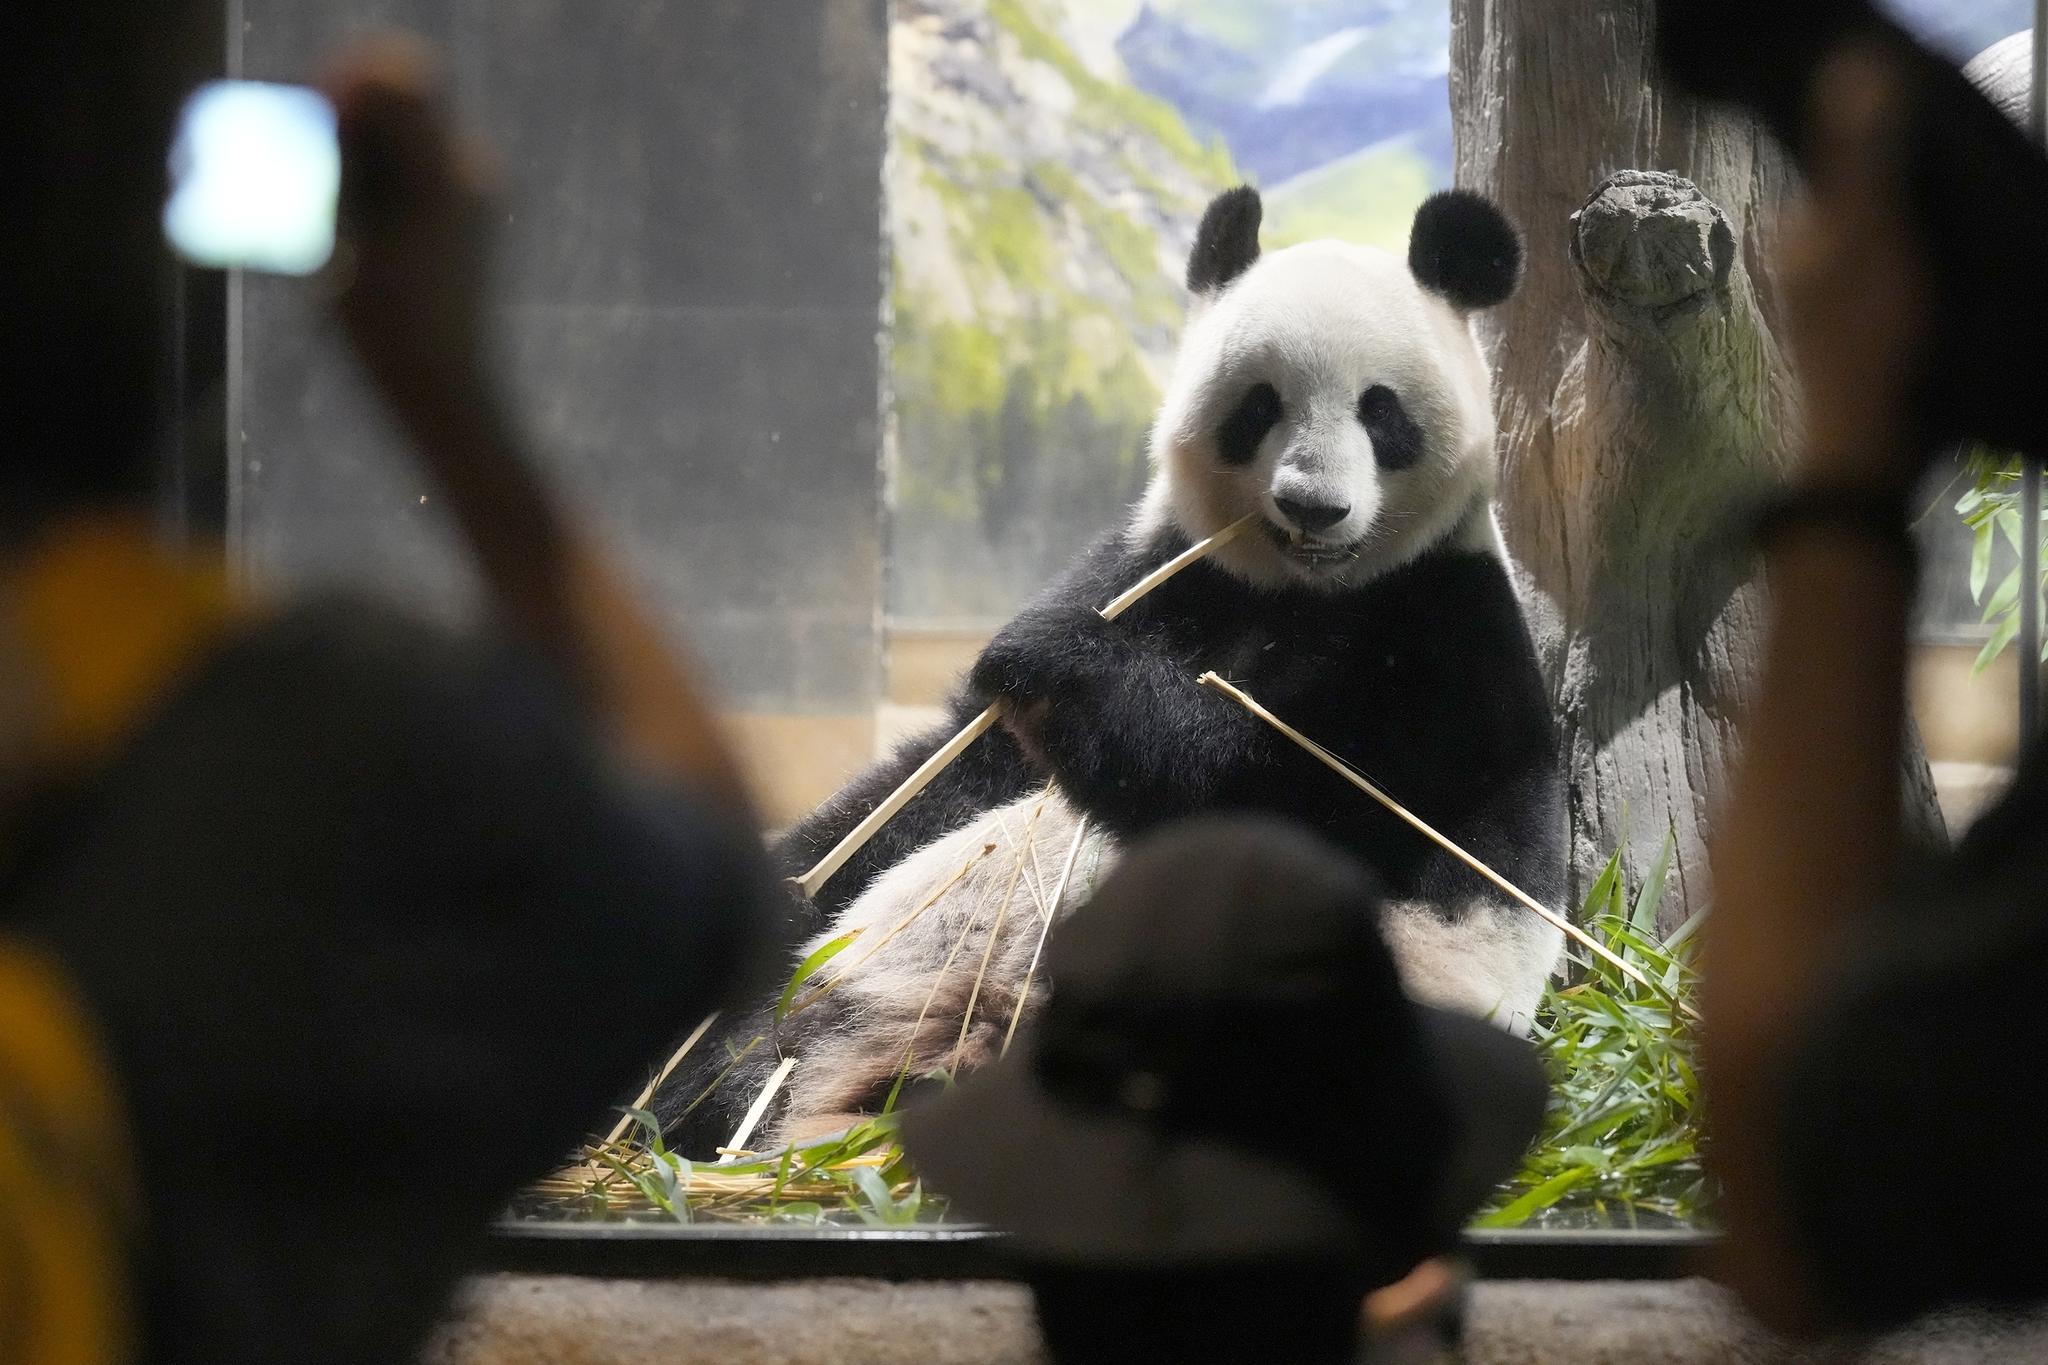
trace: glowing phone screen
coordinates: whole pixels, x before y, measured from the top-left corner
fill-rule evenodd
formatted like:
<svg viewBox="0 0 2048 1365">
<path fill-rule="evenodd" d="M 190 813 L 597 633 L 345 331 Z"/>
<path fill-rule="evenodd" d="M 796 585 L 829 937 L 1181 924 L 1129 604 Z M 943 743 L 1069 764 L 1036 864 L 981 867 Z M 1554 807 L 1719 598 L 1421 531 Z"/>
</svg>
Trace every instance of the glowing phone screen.
<svg viewBox="0 0 2048 1365">
<path fill-rule="evenodd" d="M 214 268 L 241 268 L 304 276 L 322 268 L 332 256 L 341 169 L 334 106 L 316 91 L 299 86 L 225 80 L 203 86 L 187 101 L 170 157 L 172 190 L 164 212 L 165 233 L 176 250 L 193 263 Z"/>
</svg>

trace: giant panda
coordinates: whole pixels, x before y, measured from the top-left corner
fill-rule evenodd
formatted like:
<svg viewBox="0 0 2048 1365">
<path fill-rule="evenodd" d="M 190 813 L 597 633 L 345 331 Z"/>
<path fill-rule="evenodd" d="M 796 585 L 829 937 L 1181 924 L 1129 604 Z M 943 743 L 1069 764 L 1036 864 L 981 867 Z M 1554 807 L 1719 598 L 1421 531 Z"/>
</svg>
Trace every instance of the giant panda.
<svg viewBox="0 0 2048 1365">
<path fill-rule="evenodd" d="M 1193 813 L 1256 809 L 1297 819 L 1366 862 L 1386 888 L 1382 924 L 1411 994 L 1524 1028 L 1561 953 L 1561 935 L 1197 676 L 1215 669 L 1541 901 L 1555 906 L 1564 883 L 1566 811 L 1553 722 L 1494 516 L 1495 454 L 1489 371 L 1472 329 L 1473 315 L 1510 297 L 1521 270 L 1520 238 L 1493 203 L 1462 190 L 1432 196 L 1415 215 L 1408 256 L 1327 240 L 1260 253 L 1261 199 L 1244 186 L 1217 197 L 1202 218 L 1188 265 L 1191 316 L 1151 434 L 1152 482 L 1130 515 L 1007 624 L 980 655 L 941 725 L 862 774 L 781 839 L 778 857 L 788 874 L 805 871 L 967 720 L 998 699 L 1006 718 L 911 803 L 804 907 L 797 962 L 848 939 L 797 995 L 803 1007 L 778 1022 L 773 1007 L 734 1019 L 705 1040 L 654 1101 L 676 1149 L 704 1157 L 730 1136 L 783 1058 L 796 1060 L 748 1145 L 760 1150 L 824 1133 L 881 1108 L 900 1078 L 966 1069 L 998 1052 L 1045 987 L 1034 967 L 1052 918 L 1082 900 L 1122 844 Z M 1258 529 L 1182 572 L 1112 623 L 1097 610 L 1153 568 L 1250 512 Z"/>
</svg>

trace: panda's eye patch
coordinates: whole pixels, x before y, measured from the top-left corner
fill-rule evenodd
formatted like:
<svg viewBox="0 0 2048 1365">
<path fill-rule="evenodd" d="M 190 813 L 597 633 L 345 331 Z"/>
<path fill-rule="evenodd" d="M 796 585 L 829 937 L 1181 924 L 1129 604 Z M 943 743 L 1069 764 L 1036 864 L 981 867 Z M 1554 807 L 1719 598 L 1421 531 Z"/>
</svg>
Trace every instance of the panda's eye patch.
<svg viewBox="0 0 2048 1365">
<path fill-rule="evenodd" d="M 1372 439 L 1376 461 L 1384 470 L 1408 469 L 1420 459 L 1424 446 L 1422 433 L 1396 394 L 1385 385 L 1374 385 L 1363 392 L 1358 405 L 1358 419 Z"/>
<path fill-rule="evenodd" d="M 1256 457 L 1260 444 L 1279 421 L 1283 411 L 1280 396 L 1271 384 L 1262 382 L 1252 386 L 1222 422 L 1217 433 L 1218 452 L 1224 463 L 1235 466 L 1249 465 Z"/>
</svg>

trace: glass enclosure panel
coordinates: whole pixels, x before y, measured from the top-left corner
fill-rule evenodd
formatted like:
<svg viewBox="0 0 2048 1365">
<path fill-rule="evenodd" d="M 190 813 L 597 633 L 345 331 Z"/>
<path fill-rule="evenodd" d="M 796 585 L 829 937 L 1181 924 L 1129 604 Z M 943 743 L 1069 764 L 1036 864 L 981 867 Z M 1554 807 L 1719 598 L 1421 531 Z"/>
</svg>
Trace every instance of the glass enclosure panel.
<svg viewBox="0 0 2048 1365">
<path fill-rule="evenodd" d="M 2018 619 L 2012 591 L 2018 572 L 2017 480 L 1993 474 L 2003 464 L 1987 452 L 1962 451 L 1951 469 L 1931 478 L 1923 491 L 1921 533 L 1923 575 L 1912 683 L 1913 709 L 1950 831 L 1959 834 L 2006 782 L 2019 745 L 2018 662 L 2009 627 Z M 1901 22 L 1959 63 L 2031 28 L 2035 7 L 2031 0 L 1882 0 Z"/>
<path fill-rule="evenodd" d="M 555 476 L 710 670 L 776 824 L 799 818 L 899 735 L 946 722 L 945 701 L 992 632 L 1102 533 L 1122 523 L 1149 480 L 1148 437 L 1189 311 L 1183 274 L 1205 204 L 1242 181 L 1262 190 L 1266 249 L 1330 236 L 1403 253 L 1417 205 L 1454 179 L 1450 0 L 639 0 L 601 7 L 558 0 L 297 4 L 241 0 L 230 7 L 234 74 L 299 80 L 357 24 L 396 21 L 443 45 L 461 115 L 495 144 L 507 170 L 499 319 L 511 395 Z M 1689 1009 L 1696 913 L 1676 923 L 1659 906 L 1686 894 L 1671 851 L 1619 847 L 1574 848 L 1585 874 L 1565 910 L 1664 983 L 1651 1000 L 1575 946 L 1532 1021 L 1558 1096 L 1543 1143 L 1484 1214 L 1495 1226 L 1668 1226 L 1712 1221 L 1698 1156 Z M 230 528 L 241 560 L 263 581 L 365 585 L 460 620 L 476 598 L 433 501 L 315 315 L 304 285 L 248 276 L 230 286 Z M 905 1223 L 945 1216 L 900 1158 L 888 1123 L 860 1122 L 787 1160 L 766 1140 L 789 1067 L 745 1071 L 770 1119 L 732 1134 L 755 1159 L 679 1161 L 639 1126 L 542 1187 L 524 1208 L 535 1216 Z M 2015 658 L 2000 642 L 1999 590 L 2017 564 L 1986 461 L 1959 456 L 1952 479 L 1931 481 L 1920 529 L 1929 567 L 1914 661 L 1914 710 L 1944 812 L 1957 828 L 1999 787 L 2013 761 Z M 2027 0 L 1893 0 L 1902 17 L 1959 57 L 2027 25 Z M 793 953 L 785 1009 L 802 1009 L 865 960 L 846 935 Z M 705 1036 L 717 1059 L 794 1045 L 774 1024 Z M 1617 730 L 1662 717 L 1676 686 L 1633 699 Z M 1051 921 L 1051 878 L 1035 865 L 1026 889 Z M 1575 205 L 1622 160 L 1564 196 Z"/>
<path fill-rule="evenodd" d="M 2011 637 L 2018 613 L 2018 472 L 1986 454 L 1965 452 L 1931 477 L 1922 492 L 1919 531 L 1923 568 L 1911 681 L 1913 712 L 1927 752 L 1941 806 L 1952 834 L 1960 834 L 2008 780 L 2018 749 L 2018 650 Z"/>
<path fill-rule="evenodd" d="M 997 622 L 1122 514 L 1146 480 L 1145 438 L 1179 331 L 1187 253 L 1206 201 L 1243 179 L 1263 189 L 1267 248 L 1333 235 L 1403 251 L 1414 207 L 1452 175 L 1446 2 L 1282 4 L 1187 1 L 1078 4 L 996 0 L 988 4 L 898 3 L 892 32 L 889 211 L 895 272 L 891 353 L 895 419 L 889 607 L 891 626 L 919 642 L 949 626 Z"/>
</svg>

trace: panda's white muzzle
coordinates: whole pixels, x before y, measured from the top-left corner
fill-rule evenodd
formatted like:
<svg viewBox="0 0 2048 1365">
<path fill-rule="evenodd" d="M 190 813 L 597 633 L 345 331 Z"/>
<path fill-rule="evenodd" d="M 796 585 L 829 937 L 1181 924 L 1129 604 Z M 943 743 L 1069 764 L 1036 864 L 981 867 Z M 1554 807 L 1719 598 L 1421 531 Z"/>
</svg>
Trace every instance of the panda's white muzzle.
<svg viewBox="0 0 2048 1365">
<path fill-rule="evenodd" d="M 1319 468 L 1285 460 L 1275 469 L 1266 499 L 1269 528 L 1274 544 L 1292 561 L 1312 571 L 1340 566 L 1355 560 L 1361 536 L 1355 528 L 1371 524 L 1372 507 L 1360 507 L 1354 493 L 1371 491 L 1347 488 Z"/>
</svg>

